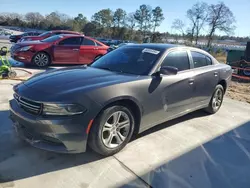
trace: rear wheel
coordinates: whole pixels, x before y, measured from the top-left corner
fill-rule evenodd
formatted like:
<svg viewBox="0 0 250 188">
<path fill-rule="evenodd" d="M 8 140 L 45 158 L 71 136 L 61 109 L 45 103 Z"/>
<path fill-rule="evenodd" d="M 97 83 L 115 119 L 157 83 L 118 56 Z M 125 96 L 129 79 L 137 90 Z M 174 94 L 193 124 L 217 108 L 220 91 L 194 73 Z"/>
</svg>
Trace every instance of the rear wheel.
<svg viewBox="0 0 250 188">
<path fill-rule="evenodd" d="M 211 114 L 215 114 L 220 108 L 222 104 L 224 96 L 224 89 L 222 85 L 217 85 L 215 89 L 211 99 L 209 105 L 205 110 L 207 112 Z"/>
<path fill-rule="evenodd" d="M 134 123 L 135 125 L 134 117 L 130 110 L 126 107 L 122 106 L 111 106 L 103 111 L 95 120 L 90 132 L 88 144 L 94 151 L 100 154 L 105 156 L 109 156 L 114 154 L 118 152 L 125 147 L 125 146 L 129 141 L 133 133 L 134 129 Z"/>
<path fill-rule="evenodd" d="M 45 67 L 49 65 L 50 63 L 50 59 L 49 55 L 43 52 L 38 52 L 33 58 L 32 63 L 38 66 L 39 67 Z"/>
</svg>

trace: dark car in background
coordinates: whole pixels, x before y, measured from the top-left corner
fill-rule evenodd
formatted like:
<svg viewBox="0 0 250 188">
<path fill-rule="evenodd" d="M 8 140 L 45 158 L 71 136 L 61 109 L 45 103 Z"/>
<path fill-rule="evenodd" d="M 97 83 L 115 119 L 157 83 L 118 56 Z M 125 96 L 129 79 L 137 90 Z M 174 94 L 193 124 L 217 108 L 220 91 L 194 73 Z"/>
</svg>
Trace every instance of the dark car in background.
<svg viewBox="0 0 250 188">
<path fill-rule="evenodd" d="M 136 43 L 129 42 L 127 43 L 120 43 L 120 44 L 116 46 L 117 45 L 112 45 L 108 48 L 108 52 L 110 52 L 116 49 L 126 45 L 131 45 Z"/>
<path fill-rule="evenodd" d="M 37 36 L 41 34 L 41 32 L 37 31 L 30 31 L 32 32 L 27 32 L 17 35 L 11 35 L 9 38 L 10 42 L 16 43 L 18 41 L 23 37 L 30 36 L 28 37 L 33 36 Z"/>
<path fill-rule="evenodd" d="M 10 116 L 19 135 L 32 145 L 39 148 L 58 152 L 75 153 L 84 152 L 88 145 L 95 151 L 106 156 L 112 155 L 124 148 L 133 134 L 139 133 L 166 121 L 179 117 L 196 110 L 203 109 L 212 114 L 217 112 L 221 107 L 224 95 L 231 79 L 232 71 L 230 66 L 218 63 L 216 59 L 206 52 L 199 49 L 173 45 L 143 44 L 139 45 L 128 45 L 113 51 L 98 59 L 92 65 L 46 71 L 14 87 L 14 99 L 10 100 Z"/>
<path fill-rule="evenodd" d="M 80 35 L 66 34 L 61 35 L 56 35 L 42 40 L 36 41 L 25 41 L 20 43 L 16 43 L 11 49 L 11 57 L 16 60 L 22 62 L 26 64 L 32 64 L 40 67 L 44 67 L 53 64 L 88 64 L 107 53 L 108 46 L 105 45 L 98 41 L 91 38 Z"/>
<path fill-rule="evenodd" d="M 32 36 L 22 37 L 20 41 L 21 42 L 27 41 L 42 40 L 55 35 L 66 34 L 82 35 L 81 33 L 73 31 L 63 30 L 55 30 L 51 31 L 48 31 L 41 34 L 37 36 Z"/>
</svg>

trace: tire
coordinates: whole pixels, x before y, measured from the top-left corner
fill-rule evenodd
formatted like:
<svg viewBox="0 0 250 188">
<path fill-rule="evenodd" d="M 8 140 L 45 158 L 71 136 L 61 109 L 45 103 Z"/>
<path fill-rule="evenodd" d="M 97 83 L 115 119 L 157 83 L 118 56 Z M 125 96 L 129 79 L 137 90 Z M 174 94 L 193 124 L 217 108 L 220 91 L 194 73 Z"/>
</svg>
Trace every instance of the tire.
<svg viewBox="0 0 250 188">
<path fill-rule="evenodd" d="M 88 142 L 89 147 L 96 152 L 104 156 L 109 156 L 114 154 L 118 152 L 124 148 L 131 138 L 134 131 L 135 119 L 131 111 L 127 107 L 123 106 L 112 106 L 103 110 L 97 117 L 94 121 L 93 125 L 90 132 Z M 119 124 L 114 123 L 115 117 L 120 117 L 118 121 Z M 119 126 L 121 127 L 119 130 Z"/>
<path fill-rule="evenodd" d="M 47 54 L 43 52 L 39 52 L 33 57 L 32 62 L 33 64 L 39 67 L 47 67 L 51 62 L 50 56 Z"/>
<path fill-rule="evenodd" d="M 207 113 L 211 114 L 215 114 L 220 108 L 222 104 L 224 96 L 224 91 L 225 93 L 223 86 L 219 84 L 220 85 L 217 85 L 214 91 L 212 96 L 208 107 L 204 109 Z"/>
<path fill-rule="evenodd" d="M 246 76 L 250 77 L 250 71 L 250 66 L 244 66 L 245 69 L 249 69 L 249 70 L 242 70 L 242 75 L 245 76 Z"/>
</svg>

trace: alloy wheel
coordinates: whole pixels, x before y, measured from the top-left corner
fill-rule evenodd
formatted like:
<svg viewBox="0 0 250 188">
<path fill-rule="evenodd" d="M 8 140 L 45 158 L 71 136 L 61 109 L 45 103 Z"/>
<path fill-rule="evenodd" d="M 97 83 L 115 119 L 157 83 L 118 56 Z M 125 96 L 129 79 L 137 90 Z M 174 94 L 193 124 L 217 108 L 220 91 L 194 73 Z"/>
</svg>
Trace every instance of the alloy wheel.
<svg viewBox="0 0 250 188">
<path fill-rule="evenodd" d="M 223 95 L 223 91 L 220 89 L 216 90 L 216 91 L 213 97 L 212 103 L 212 107 L 215 109 L 221 108 L 220 107 L 222 103 Z"/>
<path fill-rule="evenodd" d="M 125 112 L 121 111 L 117 111 L 112 114 L 111 115 L 107 120 L 104 125 L 102 129 L 102 141 L 105 146 L 109 148 L 115 148 L 119 146 L 124 142 L 127 137 L 128 136 L 131 125 L 131 123 L 129 117 Z"/>
<path fill-rule="evenodd" d="M 48 64 L 49 60 L 48 56 L 47 55 L 43 53 L 40 53 L 36 55 L 34 59 L 35 64 L 41 67 L 46 66 Z"/>
</svg>

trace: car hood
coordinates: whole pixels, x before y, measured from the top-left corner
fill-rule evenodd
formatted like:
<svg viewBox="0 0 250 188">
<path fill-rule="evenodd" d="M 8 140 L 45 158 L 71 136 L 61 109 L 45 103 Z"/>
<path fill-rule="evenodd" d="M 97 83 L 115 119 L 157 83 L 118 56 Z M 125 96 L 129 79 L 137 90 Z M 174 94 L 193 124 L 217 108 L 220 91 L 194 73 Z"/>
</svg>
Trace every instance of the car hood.
<svg viewBox="0 0 250 188">
<path fill-rule="evenodd" d="M 33 40 L 35 41 L 26 41 L 17 43 L 18 46 L 25 46 L 34 45 L 43 44 L 46 42 L 42 42 L 38 40 Z"/>
<path fill-rule="evenodd" d="M 34 89 L 41 92 L 51 93 L 56 94 L 65 93 L 77 90 L 91 90 L 110 85 L 117 84 L 134 80 L 138 78 L 138 75 L 133 75 L 123 74 L 95 68 L 83 66 L 76 66 L 78 67 L 60 69 L 49 71 L 36 75 L 24 82 L 27 87 Z"/>
</svg>

